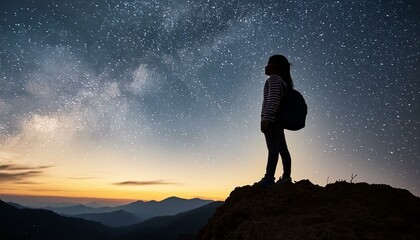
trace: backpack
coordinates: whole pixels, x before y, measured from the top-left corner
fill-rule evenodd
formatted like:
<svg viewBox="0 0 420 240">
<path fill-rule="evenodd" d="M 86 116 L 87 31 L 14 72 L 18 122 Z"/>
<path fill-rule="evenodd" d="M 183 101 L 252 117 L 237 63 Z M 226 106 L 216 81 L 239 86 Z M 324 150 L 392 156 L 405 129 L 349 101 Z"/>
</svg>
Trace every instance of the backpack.
<svg viewBox="0 0 420 240">
<path fill-rule="evenodd" d="M 283 98 L 279 107 L 279 111 L 278 112 L 280 120 L 284 129 L 295 131 L 299 130 L 305 127 L 305 124 L 307 112 L 307 105 L 301 93 L 294 89 L 290 89 L 287 93 Z"/>
</svg>

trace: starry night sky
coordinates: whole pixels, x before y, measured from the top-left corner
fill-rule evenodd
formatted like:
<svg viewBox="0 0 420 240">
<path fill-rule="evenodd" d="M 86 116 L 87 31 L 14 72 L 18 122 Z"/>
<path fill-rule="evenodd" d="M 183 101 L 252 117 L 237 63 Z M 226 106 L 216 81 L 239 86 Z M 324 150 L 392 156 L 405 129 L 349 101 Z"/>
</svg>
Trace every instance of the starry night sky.
<svg viewBox="0 0 420 240">
<path fill-rule="evenodd" d="M 213 1 L 198 0 L 180 1 L 135 0 L 45 1 L 16 0 L 0 2 L 0 179 L 2 191 L 11 194 L 33 194 L 85 196 L 141 198 L 163 198 L 166 194 L 224 199 L 235 186 L 253 183 L 261 178 L 266 164 L 266 150 L 263 136 L 259 131 L 262 90 L 266 77 L 263 70 L 269 56 L 279 53 L 287 56 L 292 64 L 292 76 L 296 88 L 305 96 L 309 109 L 306 129 L 286 134 L 292 156 L 292 177 L 296 180 L 307 178 L 320 185 L 357 174 L 356 181 L 391 184 L 420 195 L 419 127 L 420 69 L 420 4 L 415 0 L 305 1 L 257 1 L 253 0 Z M 281 175 L 281 162 L 276 175 Z"/>
</svg>

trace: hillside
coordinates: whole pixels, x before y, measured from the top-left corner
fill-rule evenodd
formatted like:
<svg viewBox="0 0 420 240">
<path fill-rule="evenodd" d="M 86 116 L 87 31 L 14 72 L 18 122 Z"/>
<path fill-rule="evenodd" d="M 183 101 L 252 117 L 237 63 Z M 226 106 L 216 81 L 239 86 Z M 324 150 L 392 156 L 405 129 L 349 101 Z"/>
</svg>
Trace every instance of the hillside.
<svg viewBox="0 0 420 240">
<path fill-rule="evenodd" d="M 359 239 L 402 239 L 411 240 L 420 239 L 420 198 L 416 197 L 406 190 L 396 189 L 386 185 L 372 185 L 365 183 L 353 183 L 339 182 L 322 187 L 313 184 L 306 179 L 293 184 L 264 188 L 247 186 L 236 188 L 230 195 L 223 206 L 219 208 L 199 234 L 196 240 L 246 240 L 250 239 L 265 240 L 286 239 L 291 240 L 296 239 L 332 239 L 348 240 Z"/>
<path fill-rule="evenodd" d="M 66 240 L 109 239 L 115 239 L 115 237 L 119 232 L 115 230 L 98 223 L 85 220 L 61 216 L 48 210 L 34 209 L 19 209 L 0 200 L 0 239 L 5 240 L 23 240 L 27 239 L 40 240 L 53 240 L 57 239 Z"/>
<path fill-rule="evenodd" d="M 96 221 L 108 226 L 113 227 L 119 227 L 131 225 L 141 222 L 142 220 L 138 218 L 132 214 L 127 212 L 123 210 L 117 210 L 117 211 L 106 213 L 99 213 L 85 214 L 75 215 L 74 217 L 82 218 L 87 220 Z"/>
<path fill-rule="evenodd" d="M 122 231 L 128 233 L 122 238 L 127 239 L 167 240 L 183 239 L 187 240 L 194 239 L 194 237 L 198 232 L 207 222 L 209 218 L 213 215 L 217 208 L 221 206 L 224 202 L 213 202 L 204 206 L 185 212 L 172 216 L 167 216 L 157 217 L 150 219 L 138 224 L 123 228 L 121 228 Z"/>
</svg>

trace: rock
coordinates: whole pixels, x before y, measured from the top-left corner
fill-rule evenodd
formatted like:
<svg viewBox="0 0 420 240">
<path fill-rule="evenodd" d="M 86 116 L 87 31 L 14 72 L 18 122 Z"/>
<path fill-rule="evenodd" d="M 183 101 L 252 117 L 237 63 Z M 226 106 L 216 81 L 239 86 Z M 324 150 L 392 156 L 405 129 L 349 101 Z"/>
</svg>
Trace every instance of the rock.
<svg viewBox="0 0 420 240">
<path fill-rule="evenodd" d="M 236 188 L 227 199 L 224 205 L 220 207 L 210 219 L 207 225 L 201 230 L 196 239 L 201 240 L 262 240 L 285 239 L 289 240 L 298 239 L 337 239 L 341 240 L 364 239 L 408 239 L 420 239 L 420 198 L 413 195 L 407 190 L 393 188 L 389 186 L 375 184 L 338 182 L 322 187 L 313 184 L 308 180 L 303 180 L 296 183 L 287 185 L 277 185 L 273 187 L 266 188 L 246 186 Z"/>
</svg>

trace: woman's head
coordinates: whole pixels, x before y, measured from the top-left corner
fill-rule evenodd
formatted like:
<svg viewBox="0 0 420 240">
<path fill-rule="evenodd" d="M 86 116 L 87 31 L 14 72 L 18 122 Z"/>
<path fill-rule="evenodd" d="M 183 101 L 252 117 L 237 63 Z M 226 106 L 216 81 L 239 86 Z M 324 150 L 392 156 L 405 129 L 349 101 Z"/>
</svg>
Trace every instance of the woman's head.
<svg viewBox="0 0 420 240">
<path fill-rule="evenodd" d="M 265 74 L 268 75 L 277 75 L 282 77 L 284 81 L 288 84 L 289 88 L 293 88 L 293 82 L 291 78 L 290 71 L 290 67 L 291 65 L 286 57 L 282 55 L 274 55 L 269 58 L 267 66 L 265 68 Z"/>
</svg>

